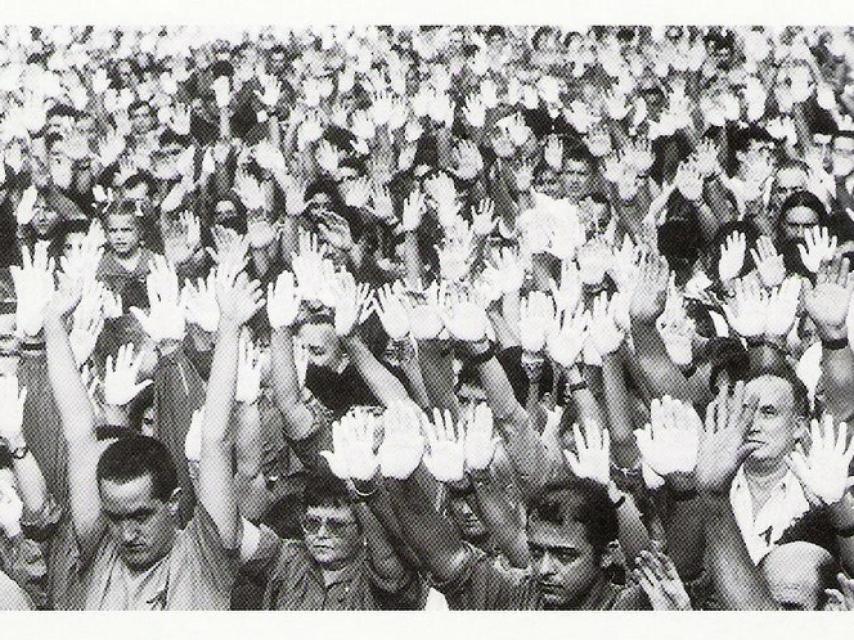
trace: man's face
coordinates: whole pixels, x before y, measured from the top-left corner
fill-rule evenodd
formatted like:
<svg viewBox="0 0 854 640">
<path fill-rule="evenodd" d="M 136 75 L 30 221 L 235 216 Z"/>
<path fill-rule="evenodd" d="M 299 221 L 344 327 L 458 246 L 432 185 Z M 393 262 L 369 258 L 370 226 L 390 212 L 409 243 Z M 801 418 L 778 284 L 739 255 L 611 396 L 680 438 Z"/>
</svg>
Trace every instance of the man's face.
<svg viewBox="0 0 854 640">
<path fill-rule="evenodd" d="M 797 206 L 786 211 L 782 226 L 783 233 L 786 240 L 804 240 L 806 231 L 819 223 L 818 216 L 811 208 L 801 206 Z"/>
<path fill-rule="evenodd" d="M 147 474 L 128 482 L 119 483 L 106 479 L 100 480 L 101 507 L 108 524 L 108 531 L 118 548 L 120 557 L 126 565 L 134 569 L 148 568 L 168 554 L 172 547 L 175 535 L 175 527 L 171 502 L 163 502 L 152 495 L 151 477 Z"/>
<path fill-rule="evenodd" d="M 456 496 L 449 499 L 448 508 L 450 516 L 459 529 L 464 539 L 469 540 L 476 540 L 482 538 L 487 535 L 488 531 L 479 517 L 474 512 L 465 498 Z"/>
<path fill-rule="evenodd" d="M 307 323 L 300 328 L 299 337 L 305 346 L 309 362 L 314 366 L 333 368 L 337 362 L 340 352 L 340 345 L 334 330 L 334 326 L 329 323 Z"/>
<path fill-rule="evenodd" d="M 119 257 L 127 257 L 132 255 L 139 249 L 139 233 L 136 222 L 133 216 L 121 214 L 123 215 L 112 215 L 108 217 L 107 230 L 107 236 L 110 247 Z"/>
<path fill-rule="evenodd" d="M 34 207 L 35 213 L 31 222 L 37 236 L 41 239 L 47 238 L 51 235 L 60 219 L 59 215 L 49 207 L 43 203 L 38 204 Z"/>
<path fill-rule="evenodd" d="M 806 174 L 802 169 L 795 167 L 789 167 L 782 169 L 778 172 L 771 191 L 771 202 L 775 207 L 779 207 L 787 198 L 795 192 L 806 188 L 808 179 Z"/>
<path fill-rule="evenodd" d="M 831 161 L 834 175 L 848 177 L 854 170 L 854 138 L 846 137 L 838 137 L 834 139 L 831 154 Z"/>
<path fill-rule="evenodd" d="M 153 404 L 145 409 L 142 416 L 140 432 L 145 436 L 154 437 L 155 425 L 155 416 Z"/>
<path fill-rule="evenodd" d="M 759 443 L 760 447 L 751 454 L 748 461 L 763 463 L 772 463 L 781 462 L 793 449 L 803 427 L 796 410 L 793 390 L 789 382 L 776 376 L 767 375 L 756 378 L 748 383 L 745 390 L 748 397 L 756 396 L 759 400 L 754 418 L 747 436 L 747 441 Z"/>
<path fill-rule="evenodd" d="M 302 519 L 302 526 L 306 545 L 313 558 L 322 566 L 332 569 L 339 568 L 355 558 L 363 544 L 362 536 L 351 507 L 309 506 Z"/>
<path fill-rule="evenodd" d="M 154 129 L 156 125 L 156 119 L 153 110 L 147 105 L 142 105 L 132 110 L 129 114 L 131 124 L 132 134 L 138 136 L 144 136 Z"/>
<path fill-rule="evenodd" d="M 571 522 L 558 525 L 534 519 L 528 523 L 528 545 L 531 556 L 534 575 L 542 595 L 544 605 L 551 607 L 574 607 L 587 595 L 594 584 L 602 575 L 600 564 L 595 557 L 593 548 L 587 540 L 583 523 Z"/>
<path fill-rule="evenodd" d="M 573 199 L 578 199 L 586 190 L 591 171 L 587 162 L 583 160 L 575 160 L 569 159 L 564 164 L 563 176 L 564 180 L 564 186 L 567 196 Z"/>
</svg>

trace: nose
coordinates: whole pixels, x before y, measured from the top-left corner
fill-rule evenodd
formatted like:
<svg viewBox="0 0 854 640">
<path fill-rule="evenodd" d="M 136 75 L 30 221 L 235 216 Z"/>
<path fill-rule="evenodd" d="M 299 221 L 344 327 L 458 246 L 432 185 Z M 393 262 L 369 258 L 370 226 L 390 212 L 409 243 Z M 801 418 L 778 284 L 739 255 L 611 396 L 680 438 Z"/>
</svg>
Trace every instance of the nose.
<svg viewBox="0 0 854 640">
<path fill-rule="evenodd" d="M 540 562 L 540 570 L 539 572 L 541 576 L 545 576 L 554 575 L 556 568 L 556 564 L 554 559 L 552 555 L 547 550 L 543 556 Z"/>
<path fill-rule="evenodd" d="M 135 542 L 138 537 L 139 531 L 134 523 L 125 523 L 121 525 L 121 531 L 122 541 L 126 544 Z"/>
</svg>

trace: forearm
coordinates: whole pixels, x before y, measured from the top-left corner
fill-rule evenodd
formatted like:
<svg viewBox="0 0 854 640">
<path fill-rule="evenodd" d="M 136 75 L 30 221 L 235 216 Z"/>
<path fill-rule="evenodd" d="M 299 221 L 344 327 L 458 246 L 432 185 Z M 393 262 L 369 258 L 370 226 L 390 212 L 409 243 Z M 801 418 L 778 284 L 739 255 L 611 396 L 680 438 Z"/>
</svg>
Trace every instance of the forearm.
<svg viewBox="0 0 854 640">
<path fill-rule="evenodd" d="M 44 326 L 48 372 L 51 389 L 62 420 L 64 433 L 68 442 L 88 442 L 95 443 L 94 426 L 94 415 L 88 395 L 76 365 L 63 319 L 49 311 L 46 315 Z"/>
<path fill-rule="evenodd" d="M 668 395 L 680 400 L 693 401 L 691 390 L 684 375 L 669 357 L 665 346 L 654 324 L 640 323 L 632 319 L 632 332 L 635 349 L 635 361 L 640 367 L 653 397 L 660 397 Z"/>
<path fill-rule="evenodd" d="M 228 550 L 235 548 L 238 540 L 239 520 L 234 488 L 234 480 L 232 466 L 232 437 L 229 429 L 234 401 L 237 374 L 240 326 L 221 320 L 206 398 L 198 485 L 199 499 L 217 526 L 223 543 Z"/>
<path fill-rule="evenodd" d="M 704 564 L 705 538 L 705 528 L 703 506 L 699 496 L 689 497 L 678 499 L 671 494 L 668 507 L 668 512 L 664 520 L 664 529 L 667 545 L 667 551 L 682 578 L 688 580 L 695 578 L 702 572 Z"/>
<path fill-rule="evenodd" d="M 821 364 L 821 378 L 825 393 L 828 410 L 838 420 L 848 420 L 854 413 L 854 351 L 847 347 L 842 349 L 823 349 Z"/>
<path fill-rule="evenodd" d="M 371 391 L 379 400 L 386 407 L 395 402 L 406 401 L 410 399 L 404 386 L 380 361 L 376 359 L 367 347 L 357 335 L 351 335 L 343 341 L 348 354 L 360 375 Z"/>
<path fill-rule="evenodd" d="M 836 531 L 850 530 L 854 525 L 854 498 L 850 491 L 846 491 L 843 499 L 827 508 L 831 526 Z M 854 536 L 846 536 L 836 535 L 839 557 L 842 566 L 849 575 L 854 574 Z"/>
<path fill-rule="evenodd" d="M 614 462 L 619 466 L 625 468 L 634 468 L 638 461 L 639 455 L 634 435 L 630 409 L 630 399 L 628 394 L 622 362 L 622 349 L 603 357 L 603 376 L 605 399 L 605 406 L 608 420 L 611 443 L 611 451 Z"/>
<path fill-rule="evenodd" d="M 311 435 L 315 426 L 314 421 L 310 412 L 302 400 L 300 387 L 293 354 L 293 341 L 291 329 L 286 327 L 272 331 L 271 338 L 271 359 L 273 371 L 273 379 L 274 395 L 277 407 L 282 413 L 286 438 L 294 440 L 301 440 Z"/>
<path fill-rule="evenodd" d="M 641 515 L 634 498 L 630 495 L 624 493 L 625 499 L 618 503 L 616 510 L 619 530 L 618 539 L 626 559 L 630 562 L 638 556 L 642 550 L 651 550 L 652 545 L 648 530 L 641 520 Z"/>
<path fill-rule="evenodd" d="M 40 466 L 31 452 L 27 451 L 23 457 L 13 457 L 12 463 L 18 491 L 27 513 L 38 514 L 42 512 L 48 499 L 48 489 L 43 475 Z M 10 450 L 24 451 L 26 444 L 21 436 L 19 442 L 9 442 Z"/>
<path fill-rule="evenodd" d="M 453 386 L 454 377 L 452 351 L 447 342 L 438 340 L 431 340 L 418 342 L 418 359 L 424 383 L 431 406 L 444 410 L 450 410 L 455 417 L 459 414 L 459 407 Z"/>
<path fill-rule="evenodd" d="M 354 504 L 354 513 L 361 526 L 366 542 L 368 557 L 375 572 L 386 580 L 401 581 L 405 578 L 407 572 L 397 552 L 391 543 L 381 522 L 363 500 Z"/>
<path fill-rule="evenodd" d="M 572 399 L 578 408 L 581 419 L 585 424 L 594 423 L 603 428 L 606 426 L 605 414 L 602 411 L 599 403 L 593 395 L 588 386 L 581 369 L 581 365 L 576 364 L 566 370 L 566 380 L 569 387 L 569 392 Z"/>
<path fill-rule="evenodd" d="M 718 595 L 725 610 L 778 610 L 777 603 L 773 600 L 767 583 L 759 568 L 755 566 L 747 550 L 727 497 L 722 496 L 704 498 L 706 512 L 705 531 L 708 550 L 708 564 L 715 590 Z"/>
<path fill-rule="evenodd" d="M 403 481 L 387 479 L 386 484 L 391 501 L 401 527 L 401 532 L 418 557 L 423 560 L 434 577 L 441 582 L 447 582 L 453 579 L 462 568 L 467 556 L 465 548 L 454 526 L 434 509 L 429 497 L 422 488 L 414 475 Z"/>
<path fill-rule="evenodd" d="M 235 414 L 237 421 L 237 429 L 235 437 L 235 449 L 236 469 L 237 473 L 247 479 L 254 479 L 262 474 L 263 456 L 262 452 L 261 417 L 257 402 L 252 404 L 237 402 L 235 410 Z"/>
<path fill-rule="evenodd" d="M 474 495 L 473 506 L 486 527 L 489 531 L 493 541 L 514 568 L 527 568 L 530 564 L 530 560 L 524 523 L 520 521 L 518 512 L 505 490 L 496 484 L 489 471 L 474 473 L 471 480 L 474 487 Z"/>
</svg>

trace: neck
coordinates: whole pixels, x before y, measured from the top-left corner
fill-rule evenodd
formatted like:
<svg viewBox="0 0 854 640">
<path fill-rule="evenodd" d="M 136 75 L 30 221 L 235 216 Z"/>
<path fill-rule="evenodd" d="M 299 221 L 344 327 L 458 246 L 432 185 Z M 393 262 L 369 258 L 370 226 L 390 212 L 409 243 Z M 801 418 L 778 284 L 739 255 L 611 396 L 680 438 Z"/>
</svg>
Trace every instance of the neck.
<svg viewBox="0 0 854 640">
<path fill-rule="evenodd" d="M 745 476 L 751 484 L 764 486 L 775 483 L 784 477 L 788 468 L 783 460 L 758 461 L 749 459 L 744 463 Z"/>
</svg>

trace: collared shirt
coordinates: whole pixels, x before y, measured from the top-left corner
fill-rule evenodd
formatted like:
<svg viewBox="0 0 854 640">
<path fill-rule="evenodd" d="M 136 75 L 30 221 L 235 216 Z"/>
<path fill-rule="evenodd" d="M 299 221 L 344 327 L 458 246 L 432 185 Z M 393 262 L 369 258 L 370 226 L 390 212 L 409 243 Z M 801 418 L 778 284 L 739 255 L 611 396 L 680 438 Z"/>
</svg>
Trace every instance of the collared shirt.
<svg viewBox="0 0 854 640">
<path fill-rule="evenodd" d="M 504 570 L 498 567 L 493 559 L 480 550 L 469 545 L 470 559 L 453 579 L 443 584 L 433 585 L 445 595 L 449 608 L 453 610 L 535 610 L 544 609 L 541 592 L 533 574 Z M 606 581 L 594 587 L 595 591 L 588 594 L 579 609 L 598 610 L 644 610 L 652 608 L 639 586 L 623 587 Z"/>
<path fill-rule="evenodd" d="M 268 577 L 263 608 L 273 610 L 404 610 L 420 608 L 423 598 L 423 586 L 416 572 L 410 571 L 401 580 L 388 580 L 377 574 L 364 552 L 353 562 L 338 573 L 331 584 L 326 584 L 322 570 L 302 541 L 280 539 L 272 530 L 262 525 L 260 545 L 246 569 L 253 572 L 264 571 Z"/>
<path fill-rule="evenodd" d="M 66 603 L 69 608 L 82 608 L 88 610 L 229 610 L 231 592 L 238 568 L 238 552 L 224 548 L 215 524 L 207 512 L 199 505 L 193 518 L 185 529 L 177 532 L 171 551 L 155 565 L 141 572 L 131 570 L 119 556 L 119 549 L 105 529 L 94 557 L 88 562 L 81 559 L 79 548 L 74 547 L 64 550 L 75 560 L 69 566 L 75 573 L 70 582 L 79 595 L 79 601 Z M 73 534 L 67 540 L 74 540 Z"/>
<path fill-rule="evenodd" d="M 752 560 L 756 565 L 773 549 L 786 531 L 796 521 L 809 511 L 810 507 L 800 483 L 795 475 L 789 470 L 771 490 L 771 495 L 765 504 L 754 515 L 753 500 L 743 466 L 737 472 L 730 489 L 730 499 L 734 515 Z"/>
</svg>

